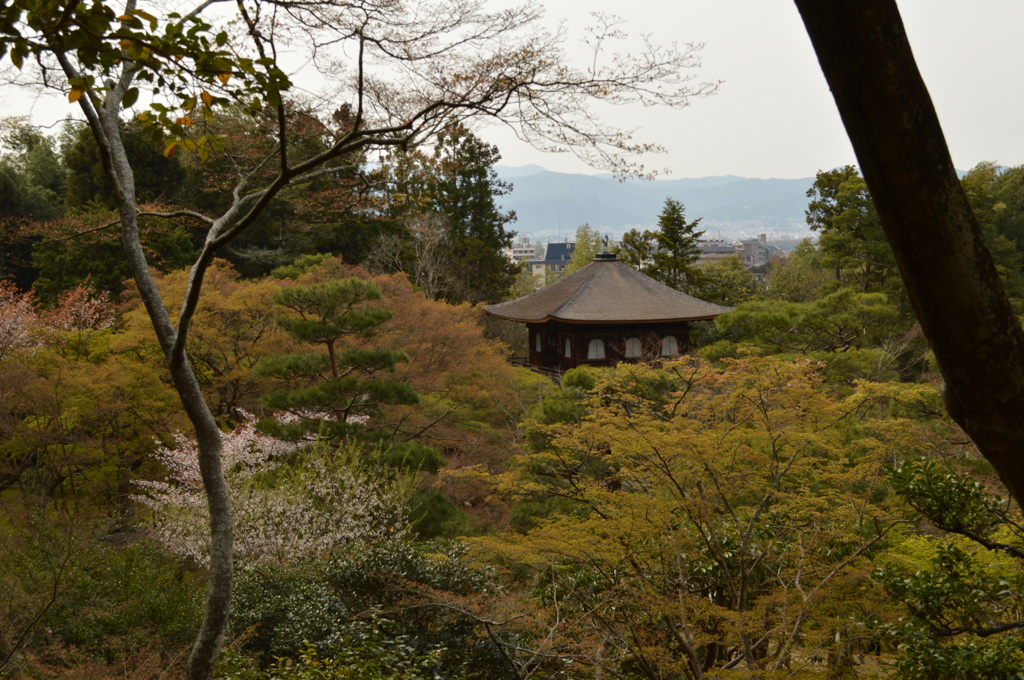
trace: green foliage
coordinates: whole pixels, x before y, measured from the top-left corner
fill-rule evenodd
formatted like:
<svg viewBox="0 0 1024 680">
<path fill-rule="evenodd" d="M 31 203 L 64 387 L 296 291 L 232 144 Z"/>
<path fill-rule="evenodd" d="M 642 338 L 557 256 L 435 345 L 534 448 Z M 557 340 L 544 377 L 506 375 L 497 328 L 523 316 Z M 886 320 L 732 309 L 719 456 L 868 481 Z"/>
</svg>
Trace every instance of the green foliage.
<svg viewBox="0 0 1024 680">
<path fill-rule="evenodd" d="M 111 213 L 96 213 L 81 217 L 67 220 L 58 225 L 57 238 L 44 240 L 36 244 L 32 251 L 32 263 L 39 273 L 33 287 L 43 301 L 52 303 L 63 292 L 80 285 L 84 285 L 110 293 L 115 300 L 119 300 L 130 277 L 130 269 L 124 257 L 116 230 L 93 231 L 92 227 L 98 222 L 109 224 Z M 154 268 L 163 273 L 179 270 L 189 264 L 197 249 L 190 231 L 180 222 L 140 218 L 141 240 Z"/>
<path fill-rule="evenodd" d="M 115 210 L 116 203 L 104 170 L 97 142 L 86 125 L 68 121 L 61 132 L 61 151 L 67 179 L 66 204 L 69 210 L 83 211 L 100 209 Z M 121 124 L 121 134 L 133 173 L 138 201 L 146 203 L 176 203 L 186 172 L 177 156 L 167 157 L 163 154 L 165 142 L 160 135 L 149 134 L 136 121 Z"/>
<path fill-rule="evenodd" d="M 575 390 L 581 392 L 585 392 L 594 388 L 598 379 L 604 372 L 601 368 L 587 365 L 583 365 L 568 370 L 562 374 L 561 381 L 561 386 L 565 389 Z"/>
<path fill-rule="evenodd" d="M 226 650 L 218 665 L 217 677 L 227 680 L 434 680 L 443 676 L 439 674 L 444 649 L 420 651 L 411 636 L 396 636 L 385 632 L 388 627 L 377 622 L 370 622 L 356 628 L 347 644 L 334 653 L 323 656 L 315 645 L 307 645 L 296 659 L 280 659 L 268 668 L 264 669 L 230 649 Z"/>
<path fill-rule="evenodd" d="M 60 161 L 53 139 L 40 133 L 20 120 L 8 119 L 0 122 L 0 146 L 8 150 L 0 156 L 0 218 L 23 217 L 44 221 L 53 219 L 63 214 L 66 170 Z"/>
<path fill-rule="evenodd" d="M 125 664 L 138 649 L 179 650 L 198 630 L 203 596 L 196 575 L 181 570 L 180 563 L 132 534 L 103 536 L 99 542 L 85 534 L 84 528 L 64 514 L 35 515 L 28 518 L 5 513 L 0 548 L 0 613 L 5 623 L 0 629 L 0 675 L 11 669 L 6 663 L 17 664 L 21 655 L 38 658 L 42 648 L 49 648 L 51 659 L 65 649 L 66 657 L 54 659 L 57 664 L 77 665 L 90 658 Z"/>
<path fill-rule="evenodd" d="M 308 645 L 315 645 L 320 659 L 334 659 L 335 672 L 354 675 L 313 675 L 307 677 L 372 678 L 469 678 L 504 677 L 508 664 L 487 635 L 481 623 L 457 605 L 444 606 L 444 598 L 458 598 L 486 592 L 488 581 L 485 573 L 468 567 L 461 557 L 463 548 L 438 542 L 415 544 L 396 542 L 338 560 L 292 565 L 268 566 L 239 575 L 231 622 L 235 631 L 247 631 L 236 644 L 236 650 L 267 663 L 279 657 L 296 658 L 308 650 Z M 238 677 L 264 678 L 253 674 Z"/>
<path fill-rule="evenodd" d="M 371 281 L 354 276 L 345 279 L 279 289 L 272 296 L 276 303 L 293 311 L 296 316 L 278 318 L 278 325 L 298 341 L 323 347 L 327 354 L 304 352 L 268 357 L 260 361 L 256 368 L 257 376 L 278 378 L 290 384 L 292 388 L 265 395 L 266 406 L 294 414 L 294 422 L 284 423 L 274 419 L 263 419 L 260 424 L 261 430 L 282 438 L 299 439 L 312 432 L 332 440 L 360 430 L 365 420 L 378 414 L 382 404 L 414 404 L 419 400 L 412 387 L 405 383 L 373 378 L 376 372 L 391 372 L 399 362 L 408 361 L 405 352 L 376 348 L 340 347 L 339 342 L 348 337 L 371 338 L 392 315 L 388 309 L 364 305 L 380 299 L 380 291 Z"/>
<path fill-rule="evenodd" d="M 1000 275 L 1011 299 L 1019 309 L 1024 299 L 1024 265 L 1022 261 L 1024 250 L 1024 166 L 1001 168 L 990 162 L 982 162 L 961 178 L 961 184 L 982 229 Z"/>
<path fill-rule="evenodd" d="M 543 424 L 566 423 L 578 422 L 585 412 L 584 399 L 587 392 L 595 387 L 598 378 L 604 369 L 583 365 L 566 371 L 562 376 L 560 389 L 548 390 L 533 404 L 526 410 L 526 418 Z M 531 439 L 537 434 L 528 429 L 527 436 Z"/>
<path fill-rule="evenodd" d="M 185 646 L 198 630 L 202 600 L 197 575 L 183 574 L 179 562 L 147 543 L 139 543 L 118 549 L 95 548 L 79 558 L 87 565 L 68 585 L 68 593 L 72 598 L 59 613 L 61 622 L 53 627 L 67 644 L 85 647 L 96 653 L 102 653 L 113 639 L 128 636 L 145 645 L 148 635 L 155 635 L 170 646 Z"/>
<path fill-rule="evenodd" d="M 890 595 L 906 607 L 911 617 L 887 627 L 890 639 L 901 652 L 896 664 L 896 677 L 904 680 L 987 678 L 1017 678 L 1024 661 L 1024 538 L 1018 516 L 1007 501 L 981 483 L 953 466 L 966 467 L 952 458 L 900 460 L 891 471 L 893 490 L 936 527 L 947 533 L 937 536 L 907 537 L 895 543 L 884 556 L 885 566 L 875 571 L 875 578 Z"/>
<path fill-rule="evenodd" d="M 375 456 L 376 460 L 386 465 L 413 472 L 435 472 L 448 462 L 436 449 L 416 441 L 392 441 L 385 445 L 381 445 Z"/>
<path fill-rule="evenodd" d="M 1017 678 L 1024 661 L 1024 637 L 1018 629 L 1024 616 L 1024 577 L 1019 560 L 993 555 L 967 540 L 948 537 L 917 539 L 928 543 L 914 552 L 923 552 L 923 564 L 903 565 L 904 554 L 911 550 L 908 540 L 894 545 L 886 555 L 891 561 L 875 572 L 875 578 L 893 598 L 907 607 L 911 617 L 883 628 L 888 639 L 899 652 L 895 676 L 901 680 L 958 680 L 970 678 Z"/>
<path fill-rule="evenodd" d="M 761 288 L 756 277 L 744 266 L 738 257 L 731 257 L 709 263 L 701 267 L 701 279 L 698 285 L 690 290 L 694 296 L 706 301 L 726 306 L 734 306 L 751 300 L 759 295 Z"/>
<path fill-rule="evenodd" d="M 963 534 L 979 538 L 988 538 L 997 527 L 1006 523 L 1008 519 L 1006 501 L 986 488 L 983 484 L 946 469 L 942 469 L 937 461 L 925 459 L 916 461 L 901 461 L 894 466 L 891 477 L 894 491 L 904 498 L 913 508 L 945 531 Z"/>
<path fill-rule="evenodd" d="M 330 255 L 326 254 L 302 254 L 289 264 L 274 269 L 270 274 L 272 278 L 281 279 L 289 279 L 294 280 L 305 274 L 330 259 Z"/>
<path fill-rule="evenodd" d="M 701 270 L 696 266 L 700 253 L 698 241 L 705 231 L 696 229 L 702 218 L 686 222 L 683 204 L 673 198 L 667 198 L 663 210 L 658 219 L 658 231 L 653 233 L 656 249 L 653 255 L 653 264 L 647 269 L 647 273 L 654 278 L 678 290 L 691 291 L 698 288 L 702 280 Z"/>
<path fill-rule="evenodd" d="M 806 194 L 811 200 L 806 211 L 807 222 L 812 230 L 820 232 L 819 243 L 823 264 L 834 269 L 836 278 L 865 292 L 882 291 L 901 298 L 905 297 L 895 269 L 895 262 L 866 184 L 853 165 L 832 170 L 818 172 L 814 183 Z"/>
<path fill-rule="evenodd" d="M 414 533 L 421 539 L 451 538 L 478 534 L 479 530 L 473 521 L 438 490 L 426 487 L 417 492 L 412 499 L 411 523 Z"/>
<path fill-rule="evenodd" d="M 624 234 L 615 251 L 619 260 L 639 271 L 645 271 L 648 265 L 652 260 L 654 252 L 654 234 L 649 231 L 640 232 L 636 229 L 631 229 Z"/>
<path fill-rule="evenodd" d="M 1014 634 L 986 639 L 965 639 L 956 644 L 937 644 L 931 632 L 913 623 L 908 623 L 890 630 L 890 640 L 900 651 L 895 663 L 894 676 L 897 680 L 972 680 L 982 678 L 994 680 L 1019 680 L 1024 662 L 1024 640 Z"/>
<path fill-rule="evenodd" d="M 770 301 L 743 303 L 731 312 L 715 319 L 719 328 L 741 339 L 753 342 L 772 352 L 839 352 L 851 349 L 877 346 L 886 338 L 905 331 L 898 312 L 888 301 L 885 295 L 877 293 L 860 293 L 851 288 L 843 288 L 815 301 L 802 303 Z"/>
<path fill-rule="evenodd" d="M 575 245 L 571 260 L 566 266 L 564 274 L 567 275 L 588 265 L 593 261 L 595 255 L 604 250 L 604 244 L 600 233 L 587 224 L 578 227 L 575 234 Z"/>
<path fill-rule="evenodd" d="M 811 302 L 841 284 L 836 280 L 833 273 L 824 265 L 820 248 L 809 239 L 805 239 L 798 244 L 784 261 L 770 263 L 767 280 L 766 298 L 791 302 Z"/>
</svg>

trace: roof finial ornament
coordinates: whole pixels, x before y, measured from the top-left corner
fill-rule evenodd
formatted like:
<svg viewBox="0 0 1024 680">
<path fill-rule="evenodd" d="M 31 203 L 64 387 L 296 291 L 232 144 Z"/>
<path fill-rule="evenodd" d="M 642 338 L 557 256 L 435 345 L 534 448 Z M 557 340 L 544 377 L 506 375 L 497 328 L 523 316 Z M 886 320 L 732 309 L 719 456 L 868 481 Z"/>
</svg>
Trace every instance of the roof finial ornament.
<svg viewBox="0 0 1024 680">
<path fill-rule="evenodd" d="M 616 254 L 611 252 L 610 249 L 611 241 L 607 234 L 601 240 L 603 247 L 602 252 L 595 253 L 594 257 L 594 261 L 613 261 L 617 260 Z"/>
</svg>

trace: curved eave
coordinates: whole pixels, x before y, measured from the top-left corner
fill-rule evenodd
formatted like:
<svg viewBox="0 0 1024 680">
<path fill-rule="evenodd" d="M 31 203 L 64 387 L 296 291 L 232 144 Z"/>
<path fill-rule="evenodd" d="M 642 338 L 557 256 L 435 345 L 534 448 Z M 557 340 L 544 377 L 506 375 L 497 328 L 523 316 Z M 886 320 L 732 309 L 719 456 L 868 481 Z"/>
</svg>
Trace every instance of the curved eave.
<svg viewBox="0 0 1024 680">
<path fill-rule="evenodd" d="M 502 315 L 486 310 L 488 314 L 497 318 L 528 324 L 537 324 L 551 322 L 556 322 L 575 325 L 620 325 L 665 324 L 708 320 L 712 320 L 721 314 L 714 314 L 705 316 L 661 319 L 645 319 L 641 320 L 629 319 L 616 320 L 612 319 L 588 320 L 567 319 L 551 315 L 538 319 L 525 319 Z"/>
</svg>

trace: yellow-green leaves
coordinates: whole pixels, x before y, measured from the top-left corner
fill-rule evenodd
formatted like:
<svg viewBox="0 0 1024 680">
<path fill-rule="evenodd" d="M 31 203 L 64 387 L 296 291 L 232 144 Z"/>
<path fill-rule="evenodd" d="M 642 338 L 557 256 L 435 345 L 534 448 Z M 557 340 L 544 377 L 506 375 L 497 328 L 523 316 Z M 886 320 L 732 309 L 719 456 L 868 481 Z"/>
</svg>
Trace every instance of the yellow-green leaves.
<svg viewBox="0 0 1024 680">
<path fill-rule="evenodd" d="M 537 409 L 548 424 L 526 423 L 530 448 L 512 461 L 516 477 L 501 479 L 496 488 L 517 505 L 512 520 L 522 533 L 476 540 L 481 557 L 536 573 L 539 597 L 558 598 L 585 622 L 570 643 L 581 646 L 617 639 L 615 653 L 646 662 L 663 677 L 694 677 L 684 669 L 695 658 L 704 670 L 740 661 L 742 643 L 785 630 L 758 658 L 767 670 L 801 648 L 831 644 L 830 631 L 849 625 L 854 612 L 840 592 L 855 589 L 861 602 L 881 597 L 880 591 L 867 577 L 860 559 L 902 516 L 888 501 L 884 466 L 915 433 L 916 424 L 903 418 L 890 427 L 890 419 L 934 398 L 933 388 L 881 388 L 863 382 L 850 397 L 838 397 L 822 379 L 818 362 L 746 355 L 714 366 L 691 357 L 658 367 L 624 364 L 597 373 L 588 392 L 570 395 L 580 409 Z M 669 651 L 650 633 L 675 627 L 684 641 Z M 598 639 L 584 637 L 585 628 Z"/>
</svg>

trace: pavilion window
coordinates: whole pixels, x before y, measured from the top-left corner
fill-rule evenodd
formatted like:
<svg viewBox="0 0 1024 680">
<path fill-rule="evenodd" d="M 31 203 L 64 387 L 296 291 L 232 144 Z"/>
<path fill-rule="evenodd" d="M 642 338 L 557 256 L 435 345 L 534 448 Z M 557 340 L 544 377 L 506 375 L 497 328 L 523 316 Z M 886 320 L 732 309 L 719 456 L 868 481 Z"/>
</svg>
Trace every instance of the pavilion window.
<svg viewBox="0 0 1024 680">
<path fill-rule="evenodd" d="M 565 358 L 572 358 L 572 343 L 570 338 L 566 338 L 565 343 Z"/>
<path fill-rule="evenodd" d="M 671 356 L 679 354 L 678 340 L 675 336 L 669 335 L 663 338 L 661 352 L 662 356 Z"/>
<path fill-rule="evenodd" d="M 587 358 L 590 360 L 601 359 L 605 359 L 605 348 L 603 340 L 595 338 L 589 341 L 588 352 Z"/>
<path fill-rule="evenodd" d="M 535 351 L 539 353 L 542 352 L 542 337 L 540 332 L 535 333 L 535 344 L 534 342 Z"/>
<path fill-rule="evenodd" d="M 626 340 L 625 349 L 625 358 L 637 358 L 641 356 L 642 350 L 642 346 L 640 338 L 636 337 L 631 337 Z"/>
</svg>

